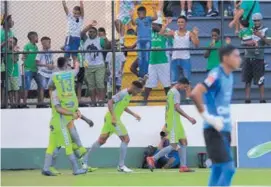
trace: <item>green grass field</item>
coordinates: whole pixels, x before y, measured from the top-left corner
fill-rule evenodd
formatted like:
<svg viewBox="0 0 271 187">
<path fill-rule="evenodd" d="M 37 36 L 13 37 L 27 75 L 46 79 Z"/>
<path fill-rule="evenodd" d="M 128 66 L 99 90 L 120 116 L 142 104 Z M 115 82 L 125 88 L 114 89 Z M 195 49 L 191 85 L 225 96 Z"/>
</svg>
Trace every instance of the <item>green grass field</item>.
<svg viewBox="0 0 271 187">
<path fill-rule="evenodd" d="M 6 186 L 10 185 L 15 186 L 63 186 L 130 186 L 206 186 L 207 184 L 209 174 L 209 170 L 205 169 L 198 169 L 193 173 L 179 173 L 178 170 L 155 170 L 153 173 L 148 170 L 139 169 L 135 169 L 133 174 L 118 173 L 115 169 L 100 169 L 94 172 L 79 176 L 73 176 L 70 170 L 62 170 L 62 175 L 55 177 L 46 177 L 41 175 L 39 170 L 21 171 L 2 171 L 2 176 L 1 185 Z M 238 169 L 234 177 L 232 185 L 271 186 L 271 169 Z"/>
</svg>

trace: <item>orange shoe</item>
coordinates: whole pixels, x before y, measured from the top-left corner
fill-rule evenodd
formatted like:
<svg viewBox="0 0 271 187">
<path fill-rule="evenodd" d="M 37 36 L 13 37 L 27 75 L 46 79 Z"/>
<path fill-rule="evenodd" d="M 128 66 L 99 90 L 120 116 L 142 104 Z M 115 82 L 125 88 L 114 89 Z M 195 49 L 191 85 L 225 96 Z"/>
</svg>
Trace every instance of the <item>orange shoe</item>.
<svg viewBox="0 0 271 187">
<path fill-rule="evenodd" d="M 153 157 L 147 157 L 146 160 L 149 168 L 153 173 L 153 169 L 155 168 L 155 161 Z"/>
<path fill-rule="evenodd" d="M 186 166 L 182 166 L 179 168 L 179 172 L 195 172 L 195 171 L 191 169 Z"/>
</svg>

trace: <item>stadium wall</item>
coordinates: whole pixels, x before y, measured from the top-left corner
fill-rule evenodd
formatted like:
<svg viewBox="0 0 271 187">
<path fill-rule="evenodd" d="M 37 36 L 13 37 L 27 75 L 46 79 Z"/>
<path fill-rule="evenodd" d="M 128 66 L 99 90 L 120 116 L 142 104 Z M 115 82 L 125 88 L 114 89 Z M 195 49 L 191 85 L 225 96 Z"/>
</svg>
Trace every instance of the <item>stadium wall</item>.
<svg viewBox="0 0 271 187">
<path fill-rule="evenodd" d="M 49 124 L 51 112 L 50 109 L 21 109 L 19 110 L 14 109 L 10 110 L 1 110 L 1 169 L 33 169 L 42 167 L 44 157 L 45 149 L 48 143 L 49 128 Z M 126 126 L 131 139 L 126 162 L 129 167 L 140 167 L 142 162 L 144 148 L 150 145 L 156 146 L 159 141 L 159 134 L 164 124 L 164 107 L 159 106 L 155 107 L 149 107 L 131 107 L 131 109 L 141 115 L 142 119 L 141 122 L 137 122 L 133 117 L 125 113 L 121 119 Z M 236 131 L 235 133 L 236 122 L 244 121 L 249 122 L 271 121 L 271 104 L 251 104 L 247 105 L 241 104 L 234 104 L 231 108 L 233 122 L 232 145 L 235 152 L 236 142 Z M 188 140 L 189 144 L 188 153 L 188 164 L 193 167 L 197 166 L 197 152 L 205 152 L 204 143 L 202 132 L 202 120 L 193 105 L 181 106 L 185 111 L 197 120 L 197 124 L 193 126 L 186 119 L 182 119 Z M 92 119 L 96 125 L 91 129 L 81 120 L 76 121 L 76 126 L 80 135 L 84 146 L 89 147 L 98 137 L 103 124 L 104 118 L 107 108 L 82 108 L 81 111 L 84 115 Z M 91 165 L 99 167 L 116 167 L 118 160 L 118 149 L 120 142 L 118 138 L 114 134 L 101 149 L 94 153 L 90 159 Z M 69 167 L 68 161 L 63 151 L 59 154 L 58 167 L 63 168 Z"/>
</svg>

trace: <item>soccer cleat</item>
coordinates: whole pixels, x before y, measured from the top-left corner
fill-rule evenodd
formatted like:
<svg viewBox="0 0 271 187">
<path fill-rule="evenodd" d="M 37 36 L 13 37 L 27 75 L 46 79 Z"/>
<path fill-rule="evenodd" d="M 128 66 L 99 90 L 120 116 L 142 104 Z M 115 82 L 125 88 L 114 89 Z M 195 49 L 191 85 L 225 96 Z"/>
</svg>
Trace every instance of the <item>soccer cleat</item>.
<svg viewBox="0 0 271 187">
<path fill-rule="evenodd" d="M 56 176 L 58 175 L 52 172 L 53 171 L 48 171 L 42 170 L 42 175 L 47 176 Z"/>
<path fill-rule="evenodd" d="M 147 157 L 146 160 L 149 168 L 153 173 L 153 169 L 155 168 L 155 161 L 153 157 Z"/>
<path fill-rule="evenodd" d="M 57 175 L 58 175 L 62 174 L 58 171 L 56 171 L 58 170 L 53 167 L 51 167 L 49 168 L 50 172 L 51 172 Z"/>
<path fill-rule="evenodd" d="M 78 169 L 77 171 L 73 173 L 73 175 L 77 175 L 86 174 L 87 172 L 87 170 L 85 169 Z"/>
<path fill-rule="evenodd" d="M 87 167 L 88 172 L 93 172 L 99 169 L 97 168 L 88 167 L 88 169 Z"/>
<path fill-rule="evenodd" d="M 186 166 L 182 166 L 179 168 L 179 172 L 193 172 L 195 171 L 191 169 Z"/>
<path fill-rule="evenodd" d="M 134 171 L 130 169 L 124 165 L 125 166 L 118 166 L 117 170 L 120 172 L 129 173 L 133 172 Z"/>
</svg>

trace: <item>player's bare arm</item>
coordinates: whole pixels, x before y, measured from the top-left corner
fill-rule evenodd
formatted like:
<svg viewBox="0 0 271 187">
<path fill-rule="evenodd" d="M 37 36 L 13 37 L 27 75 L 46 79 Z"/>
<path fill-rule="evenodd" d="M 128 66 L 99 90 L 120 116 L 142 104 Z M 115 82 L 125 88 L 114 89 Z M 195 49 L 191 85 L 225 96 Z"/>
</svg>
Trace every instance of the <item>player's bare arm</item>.
<svg viewBox="0 0 271 187">
<path fill-rule="evenodd" d="M 127 107 L 125 110 L 125 112 L 126 112 L 131 115 L 134 116 L 139 122 L 141 119 L 141 117 L 137 114 L 132 111 Z"/>
<path fill-rule="evenodd" d="M 67 1 L 63 0 L 62 3 L 64 10 L 67 16 L 69 14 L 69 10 L 66 4 L 66 2 Z"/>
<path fill-rule="evenodd" d="M 112 99 L 111 98 L 108 102 L 108 108 L 110 113 L 112 117 L 112 124 L 115 125 L 116 123 L 116 118 L 114 110 L 114 100 Z"/>
<path fill-rule="evenodd" d="M 131 22 L 134 27 L 136 24 L 134 17 L 134 10 L 131 10 L 130 12 Z"/>
<path fill-rule="evenodd" d="M 192 90 L 191 97 L 195 104 L 197 109 L 200 112 L 198 113 L 203 113 L 204 111 L 204 107 L 202 98 L 203 94 L 207 91 L 205 87 L 206 86 L 204 86 L 201 84 L 197 84 L 195 88 Z"/>
<path fill-rule="evenodd" d="M 153 13 L 152 21 L 154 21 L 158 19 L 158 17 L 156 9 L 156 5 L 154 4 L 152 5 Z"/>
<path fill-rule="evenodd" d="M 80 7 L 81 17 L 84 18 L 84 5 L 83 0 L 80 0 Z"/>
<path fill-rule="evenodd" d="M 167 18 L 166 21 L 165 25 L 164 23 L 159 33 L 161 35 L 163 35 L 169 37 L 174 37 L 174 31 L 170 30 L 169 32 L 166 32 L 166 30 L 168 26 L 172 21 L 174 19 L 170 18 Z"/>
<path fill-rule="evenodd" d="M 176 111 L 182 116 L 186 118 L 188 120 L 193 124 L 197 123 L 196 122 L 196 120 L 195 119 L 191 117 L 187 114 L 181 109 L 179 104 L 177 102 L 174 106 Z"/>
<path fill-rule="evenodd" d="M 87 38 L 86 34 L 91 28 L 96 26 L 97 25 L 97 21 L 96 20 L 92 20 L 91 23 L 86 26 L 81 32 L 81 37 L 83 41 L 84 39 L 84 42 Z"/>
<path fill-rule="evenodd" d="M 199 39 L 199 29 L 196 27 L 194 27 L 192 31 L 191 33 L 190 31 L 190 37 L 192 42 L 195 47 L 199 47 L 200 42 Z"/>
</svg>

